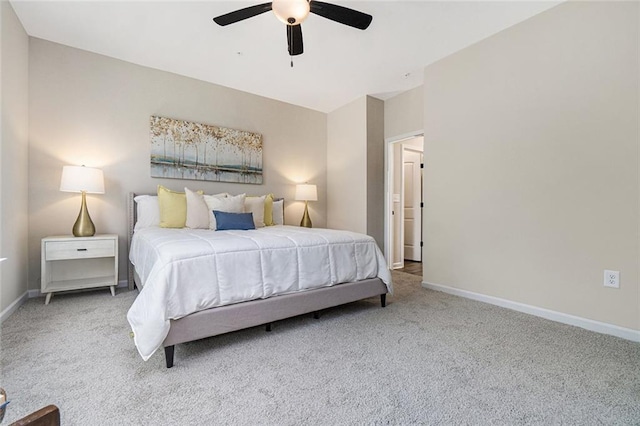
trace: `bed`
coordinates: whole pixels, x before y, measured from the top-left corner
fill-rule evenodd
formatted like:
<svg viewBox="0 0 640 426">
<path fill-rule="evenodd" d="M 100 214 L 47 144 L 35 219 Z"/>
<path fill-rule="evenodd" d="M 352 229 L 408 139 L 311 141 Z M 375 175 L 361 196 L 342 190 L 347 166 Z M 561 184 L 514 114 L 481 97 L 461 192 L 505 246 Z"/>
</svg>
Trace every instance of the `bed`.
<svg viewBox="0 0 640 426">
<path fill-rule="evenodd" d="M 382 307 L 386 305 L 386 294 L 392 291 L 391 275 L 380 251 L 371 237 L 346 231 L 311 229 L 280 225 L 245 231 L 217 231 L 193 229 L 168 229 L 151 226 L 134 232 L 137 212 L 134 194 L 129 194 L 129 288 L 138 287 L 139 293 L 127 316 L 133 330 L 136 346 L 143 359 L 147 360 L 160 347 L 164 348 L 167 369 L 174 365 L 175 345 L 264 324 L 269 332 L 272 322 L 308 313 L 316 314 L 321 310 L 379 295 Z"/>
</svg>

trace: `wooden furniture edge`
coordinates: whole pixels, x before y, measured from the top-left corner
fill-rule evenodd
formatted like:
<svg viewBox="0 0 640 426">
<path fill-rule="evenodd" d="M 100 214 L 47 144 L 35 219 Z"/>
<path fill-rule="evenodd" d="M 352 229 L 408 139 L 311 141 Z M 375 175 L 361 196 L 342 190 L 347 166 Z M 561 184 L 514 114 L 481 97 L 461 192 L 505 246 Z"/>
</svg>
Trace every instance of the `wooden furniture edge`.
<svg viewBox="0 0 640 426">
<path fill-rule="evenodd" d="M 60 413 L 59 408 L 55 405 L 48 405 L 14 422 L 11 426 L 23 426 L 32 425 L 36 424 L 46 426 L 56 426 L 60 425 Z"/>
</svg>

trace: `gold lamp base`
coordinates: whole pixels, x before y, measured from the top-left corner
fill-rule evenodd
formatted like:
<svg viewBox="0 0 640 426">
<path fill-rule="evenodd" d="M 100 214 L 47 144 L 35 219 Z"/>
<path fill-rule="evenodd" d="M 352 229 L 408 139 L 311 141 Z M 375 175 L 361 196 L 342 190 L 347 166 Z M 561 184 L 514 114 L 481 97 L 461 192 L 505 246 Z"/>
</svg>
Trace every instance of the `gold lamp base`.
<svg viewBox="0 0 640 426">
<path fill-rule="evenodd" d="M 95 228 L 94 224 L 91 219 L 87 208 L 86 199 L 86 192 L 82 190 L 82 199 L 80 212 L 78 217 L 73 227 L 72 232 L 75 237 L 89 237 L 95 235 Z"/>
<path fill-rule="evenodd" d="M 312 224 L 308 211 L 308 201 L 305 201 L 305 207 L 303 216 L 300 225 L 302 227 L 312 228 Z"/>
</svg>

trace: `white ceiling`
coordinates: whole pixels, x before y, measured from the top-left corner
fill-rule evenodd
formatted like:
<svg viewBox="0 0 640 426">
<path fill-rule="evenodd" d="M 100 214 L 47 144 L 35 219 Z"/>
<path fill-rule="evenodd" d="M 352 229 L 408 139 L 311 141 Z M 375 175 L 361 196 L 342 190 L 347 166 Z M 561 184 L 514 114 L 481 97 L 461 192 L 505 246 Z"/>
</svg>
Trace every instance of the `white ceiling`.
<svg viewBox="0 0 640 426">
<path fill-rule="evenodd" d="M 191 77 L 324 112 L 329 112 L 361 96 L 370 95 L 383 99 L 422 84 L 423 67 L 553 6 L 559 2 L 498 1 L 363 1 L 325 0 L 373 15 L 373 22 L 366 31 L 357 30 L 311 14 L 302 25 L 305 53 L 293 58 L 294 68 L 290 67 L 285 26 L 270 12 L 224 27 L 215 24 L 211 18 L 239 8 L 261 3 L 266 0 L 248 1 L 54 1 L 11 0 L 13 7 L 29 35 L 134 63 Z"/>
</svg>

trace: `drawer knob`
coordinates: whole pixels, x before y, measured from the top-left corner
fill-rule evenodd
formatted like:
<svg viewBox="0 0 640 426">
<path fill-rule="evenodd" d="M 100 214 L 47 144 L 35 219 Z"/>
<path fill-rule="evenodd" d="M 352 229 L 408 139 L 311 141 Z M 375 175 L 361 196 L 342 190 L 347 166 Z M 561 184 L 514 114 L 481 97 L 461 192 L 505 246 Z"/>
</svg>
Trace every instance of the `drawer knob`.
<svg viewBox="0 0 640 426">
<path fill-rule="evenodd" d="M 87 251 L 87 249 L 85 248 L 78 248 L 77 251 Z"/>
</svg>

